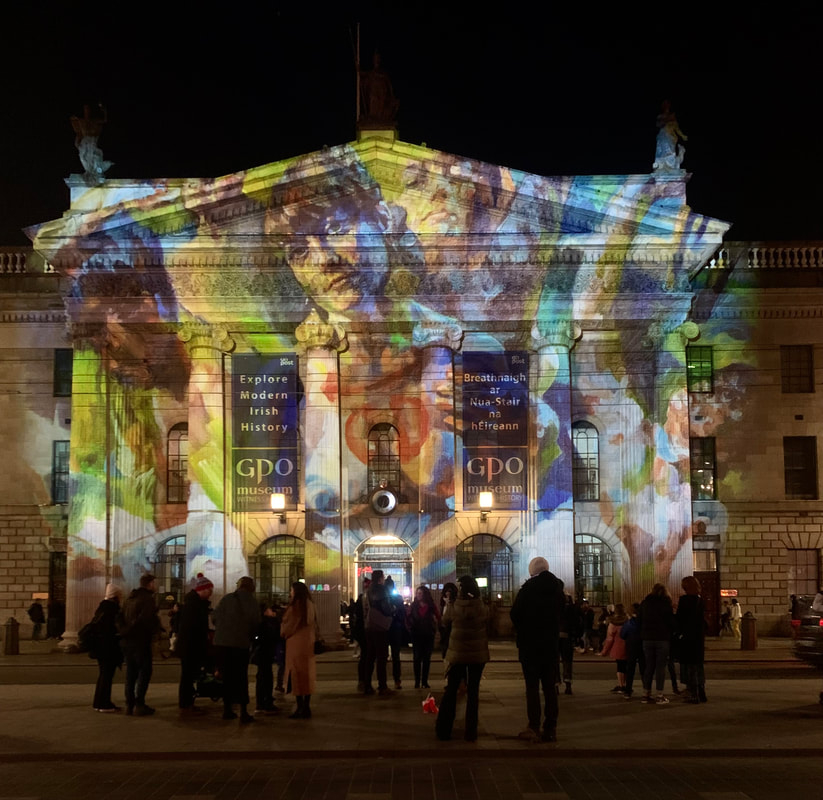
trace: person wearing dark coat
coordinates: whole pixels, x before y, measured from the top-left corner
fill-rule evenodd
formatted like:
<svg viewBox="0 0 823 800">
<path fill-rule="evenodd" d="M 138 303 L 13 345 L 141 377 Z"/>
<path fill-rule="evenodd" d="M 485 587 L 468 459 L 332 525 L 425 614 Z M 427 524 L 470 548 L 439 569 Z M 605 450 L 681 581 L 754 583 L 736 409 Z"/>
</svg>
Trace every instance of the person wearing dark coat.
<svg viewBox="0 0 823 800">
<path fill-rule="evenodd" d="M 385 584 L 393 610 L 392 622 L 389 631 L 389 643 L 394 684 L 394 688 L 398 690 L 402 689 L 401 651 L 407 643 L 408 634 L 406 620 L 406 608 L 402 597 L 397 591 L 393 579 L 388 575 Z"/>
<path fill-rule="evenodd" d="M 139 588 L 132 591 L 124 604 L 119 619 L 120 644 L 126 664 L 125 694 L 127 715 L 147 716 L 155 713 L 155 709 L 147 705 L 145 700 L 153 669 L 152 656 L 152 643 L 154 638 L 162 629 L 154 597 L 156 577 L 148 573 L 141 576 Z"/>
<path fill-rule="evenodd" d="M 255 694 L 256 701 L 255 714 L 274 715 L 278 713 L 274 700 L 274 676 L 273 669 L 277 656 L 279 644 L 281 640 L 281 619 L 279 613 L 279 607 L 272 605 L 267 605 L 263 611 L 262 618 L 256 643 L 253 648 L 251 661 L 256 665 Z"/>
<path fill-rule="evenodd" d="M 46 622 L 46 617 L 41 603 L 34 601 L 27 611 L 29 617 L 33 624 L 32 636 L 32 640 L 39 640 L 43 626 Z"/>
<path fill-rule="evenodd" d="M 254 721 L 254 717 L 248 713 L 249 694 L 248 689 L 248 669 L 251 644 L 258 631 L 260 622 L 260 611 L 254 595 L 255 583 L 251 577 L 245 576 L 238 581 L 236 590 L 222 597 L 214 613 L 215 627 L 214 643 L 217 650 L 217 658 L 224 685 L 224 720 L 238 719 L 233 709 L 234 703 L 240 706 L 240 723 L 246 724 Z"/>
<path fill-rule="evenodd" d="M 439 627 L 441 655 L 445 662 L 449 644 L 450 628 L 443 623 L 443 617 L 447 603 L 455 601 L 457 597 L 457 586 L 451 582 L 447 582 L 443 587 L 441 594 L 439 603 L 440 613 L 440 629 Z"/>
<path fill-rule="evenodd" d="M 365 696 L 375 694 L 371 684 L 372 674 L 376 671 L 378 683 L 378 693 L 382 696 L 388 696 L 394 693 L 387 685 L 387 665 L 389 650 L 389 633 L 393 618 L 394 608 L 385 585 L 383 570 L 373 570 L 372 580 L 365 598 L 366 611 L 365 626 L 367 649 L 367 659 L 363 671 Z"/>
<path fill-rule="evenodd" d="M 429 689 L 429 672 L 435 637 L 440 621 L 440 613 L 427 586 L 422 584 L 417 589 L 407 617 L 407 623 L 412 642 L 413 654 L 413 665 L 415 688 Z"/>
<path fill-rule="evenodd" d="M 640 610 L 640 603 L 633 603 L 630 616 L 621 628 L 620 635 L 626 644 L 626 683 L 623 695 L 627 701 L 631 698 L 633 691 L 633 684 L 637 669 L 642 677 L 645 667 L 645 661 L 643 653 L 643 647 L 639 616 Z"/>
<path fill-rule="evenodd" d="M 562 678 L 565 685 L 565 695 L 572 695 L 573 665 L 574 652 L 577 642 L 582 635 L 583 628 L 581 611 L 579 606 L 570 595 L 566 595 L 566 602 L 560 623 L 559 644 L 559 652 L 562 665 Z"/>
<path fill-rule="evenodd" d="M 358 675 L 357 692 L 365 692 L 366 682 L 365 670 L 368 659 L 365 624 L 366 613 L 368 605 L 366 597 L 371 582 L 371 578 L 364 578 L 363 590 L 352 605 L 352 611 L 350 616 L 352 637 L 359 648 L 358 667 Z"/>
<path fill-rule="evenodd" d="M 700 593 L 700 582 L 692 575 L 683 578 L 681 585 L 685 593 L 679 600 L 675 620 L 675 624 L 678 649 L 678 658 L 681 664 L 681 678 L 686 682 L 687 694 L 685 701 L 694 705 L 706 701 L 704 666 L 705 644 L 705 627 L 704 606 Z"/>
<path fill-rule="evenodd" d="M 674 614 L 671 598 L 665 586 L 657 582 L 641 604 L 639 617 L 645 664 L 643 679 L 644 695 L 640 702 L 663 704 L 670 702 L 663 693 L 666 668 L 674 625 Z M 653 679 L 655 681 L 657 692 L 656 701 L 651 695 Z"/>
<path fill-rule="evenodd" d="M 192 589 L 185 597 L 183 606 L 177 615 L 177 640 L 175 652 L 179 655 L 181 662 L 181 671 L 178 695 L 179 710 L 184 713 L 196 713 L 200 711 L 195 705 L 195 686 L 198 678 L 208 659 L 210 598 L 213 592 L 213 583 L 199 572 Z"/>
<path fill-rule="evenodd" d="M 522 586 L 511 609 L 510 616 L 516 632 L 518 651 L 526 687 L 528 727 L 518 736 L 536 742 L 541 740 L 541 715 L 540 690 L 542 686 L 544 701 L 543 740 L 551 742 L 556 741 L 556 729 L 558 713 L 557 693 L 560 626 L 566 604 L 563 582 L 550 572 L 547 560 L 541 556 L 531 560 L 529 564 L 530 578 Z"/>
<path fill-rule="evenodd" d="M 445 626 L 450 627 L 449 647 L 445 657 L 448 663 L 447 684 L 436 721 L 436 735 L 439 740 L 446 741 L 450 739 L 456 714 L 457 694 L 461 684 L 464 680 L 467 688 L 464 739 L 469 742 L 476 741 L 478 733 L 479 691 L 480 682 L 485 664 L 490 660 L 486 627 L 488 612 L 482 599 L 475 579 L 470 576 L 463 576 L 458 581 L 458 595 L 456 600 L 447 603 L 443 620 Z"/>
<path fill-rule="evenodd" d="M 114 584 L 110 583 L 106 586 L 105 597 L 96 610 L 93 620 L 95 627 L 95 644 L 88 654 L 98 662 L 98 673 L 93 702 L 94 710 L 103 713 L 113 713 L 122 710 L 113 703 L 111 698 L 113 679 L 116 669 L 123 664 L 123 655 L 120 647 L 117 629 L 117 617 L 120 610 L 120 598 L 123 592 Z"/>
</svg>

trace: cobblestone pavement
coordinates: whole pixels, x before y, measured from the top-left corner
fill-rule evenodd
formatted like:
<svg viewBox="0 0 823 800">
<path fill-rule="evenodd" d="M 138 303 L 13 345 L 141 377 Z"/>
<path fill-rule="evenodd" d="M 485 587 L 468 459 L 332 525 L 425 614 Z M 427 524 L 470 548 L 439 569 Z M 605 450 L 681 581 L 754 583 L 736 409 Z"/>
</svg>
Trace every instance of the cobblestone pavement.
<svg viewBox="0 0 823 800">
<path fill-rule="evenodd" d="M 0 798 L 78 800 L 114 798 L 121 800 L 257 800 L 517 800 L 561 800 L 568 798 L 594 800 L 765 800 L 793 798 L 814 800 L 823 797 L 823 779 L 817 759 L 765 759 L 716 757 L 687 759 L 629 757 L 569 758 L 559 752 L 535 758 L 518 757 L 481 759 L 474 755 L 457 759 L 409 758 L 398 752 L 394 758 L 318 759 L 309 761 L 213 760 L 161 762 L 131 761 L 102 762 L 98 764 L 44 761 L 23 765 L 0 765 Z"/>
<path fill-rule="evenodd" d="M 352 654 L 324 654 L 324 676 L 319 682 L 311 720 L 288 720 L 293 703 L 290 696 L 279 700 L 282 713 L 245 726 L 221 720 L 221 705 L 201 700 L 207 712 L 195 718 L 178 715 L 174 665 L 165 665 L 149 690 L 149 702 L 157 708 L 156 716 L 140 718 L 95 713 L 90 707 L 93 672 L 82 656 L 32 654 L 0 661 L 0 787 L 0 800 L 30 798 L 149 800 L 228 800 L 236 796 L 317 800 L 340 798 L 346 800 L 516 798 L 646 798 L 724 800 L 752 798 L 823 798 L 823 707 L 817 702 L 821 684 L 818 672 L 794 667 L 786 641 L 763 647 L 756 655 L 714 646 L 707 663 L 709 703 L 691 707 L 672 695 L 670 704 L 649 707 L 610 693 L 613 666 L 586 655 L 572 696 L 561 695 L 557 743 L 529 744 L 516 736 L 525 725 L 523 684 L 517 676 L 514 647 L 496 644 L 481 687 L 479 741 L 463 742 L 460 706 L 452 742 L 436 741 L 432 716 L 421 712 L 425 692 L 408 687 L 388 698 L 364 697 L 354 691 Z M 46 678 L 40 683 L 8 682 L 37 667 Z M 441 672 L 432 691 L 438 701 L 443 694 Z M 120 676 L 114 689 L 117 702 L 123 690 Z M 79 675 L 83 683 L 66 682 L 66 676 Z"/>
</svg>

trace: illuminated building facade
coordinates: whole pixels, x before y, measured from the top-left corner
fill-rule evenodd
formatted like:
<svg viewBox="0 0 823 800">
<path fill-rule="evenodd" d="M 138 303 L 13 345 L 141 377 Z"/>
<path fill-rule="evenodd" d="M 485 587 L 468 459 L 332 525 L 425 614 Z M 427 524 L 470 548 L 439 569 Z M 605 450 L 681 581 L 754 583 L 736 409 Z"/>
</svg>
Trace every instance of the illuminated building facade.
<svg viewBox="0 0 823 800">
<path fill-rule="evenodd" d="M 303 579 L 315 590 L 327 631 L 335 629 L 338 604 L 356 594 L 370 569 L 382 567 L 401 589 L 442 584 L 468 571 L 482 579 L 504 633 L 505 610 L 534 556 L 543 554 L 568 588 L 598 604 L 639 599 L 659 580 L 678 596 L 681 577 L 697 572 L 715 609 L 722 590 L 737 589 L 742 603 L 774 628 L 782 617 L 799 572 L 819 569 L 823 517 L 818 498 L 814 352 L 819 345 L 818 250 L 804 250 L 798 265 L 752 265 L 750 247 L 721 248 L 728 224 L 697 214 L 686 205 L 686 174 L 676 168 L 647 175 L 540 177 L 396 141 L 389 131 L 371 131 L 356 142 L 215 179 L 70 181 L 71 207 L 62 218 L 30 229 L 34 252 L 22 273 L 7 255 L 2 285 L 5 449 L 0 548 L 7 553 L 0 604 L 18 617 L 34 591 L 59 592 L 61 558 L 65 558 L 68 638 L 91 615 L 109 579 L 131 588 L 146 569 L 159 574 L 161 592 L 179 596 L 199 571 L 212 578 L 219 596 L 244 574 L 254 575 L 261 596 L 283 596 L 292 580 Z M 808 283 L 801 290 L 768 285 L 775 272 Z M 491 492 L 492 509 L 480 510 L 480 493 Z M 272 511 L 271 496 L 283 496 L 284 508 Z"/>
</svg>

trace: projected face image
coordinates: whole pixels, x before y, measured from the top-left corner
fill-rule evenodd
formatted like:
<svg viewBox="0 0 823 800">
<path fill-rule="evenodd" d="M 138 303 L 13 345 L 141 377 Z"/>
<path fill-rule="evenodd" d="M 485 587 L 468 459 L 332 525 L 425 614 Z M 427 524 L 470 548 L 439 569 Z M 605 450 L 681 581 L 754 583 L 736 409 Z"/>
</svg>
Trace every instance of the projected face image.
<svg viewBox="0 0 823 800">
<path fill-rule="evenodd" d="M 405 210 L 382 199 L 379 187 L 359 164 L 353 163 L 335 178 L 333 196 L 319 200 L 267 211 L 264 224 L 265 234 L 280 239 L 287 260 L 297 279 L 311 298 L 335 318 L 360 317 L 374 313 L 384 296 L 392 269 L 400 265 L 413 270 L 415 262 L 422 268 L 422 261 L 416 236 L 407 228 Z"/>
</svg>

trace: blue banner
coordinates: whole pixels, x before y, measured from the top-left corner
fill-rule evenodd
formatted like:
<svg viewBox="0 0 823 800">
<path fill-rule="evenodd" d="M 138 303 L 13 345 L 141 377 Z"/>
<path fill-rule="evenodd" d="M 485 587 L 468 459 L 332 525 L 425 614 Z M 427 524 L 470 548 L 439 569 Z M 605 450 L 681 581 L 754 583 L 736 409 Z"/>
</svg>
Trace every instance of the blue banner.
<svg viewBox="0 0 823 800">
<path fill-rule="evenodd" d="M 528 459 L 529 357 L 527 352 L 468 352 L 463 354 L 462 397 L 463 411 L 463 466 L 464 508 L 478 508 L 479 492 L 486 491 L 493 493 L 494 508 L 502 510 L 525 510 L 528 506 Z"/>
<path fill-rule="evenodd" d="M 286 497 L 286 507 L 293 507 L 298 499 L 297 450 L 298 393 L 297 388 L 297 356 L 292 353 L 280 354 L 248 354 L 232 356 L 232 410 L 233 430 L 232 465 L 234 509 L 238 511 L 269 511 L 272 493 L 283 493 Z"/>
</svg>

